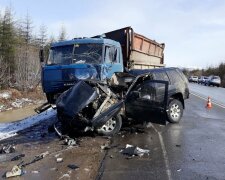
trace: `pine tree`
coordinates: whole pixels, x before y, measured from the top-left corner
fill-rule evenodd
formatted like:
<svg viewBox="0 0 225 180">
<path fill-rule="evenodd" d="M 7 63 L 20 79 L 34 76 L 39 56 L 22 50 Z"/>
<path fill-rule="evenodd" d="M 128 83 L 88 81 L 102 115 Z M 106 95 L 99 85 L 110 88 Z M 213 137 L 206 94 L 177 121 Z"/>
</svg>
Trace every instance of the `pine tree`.
<svg viewBox="0 0 225 180">
<path fill-rule="evenodd" d="M 27 14 L 23 22 L 22 23 L 22 28 L 21 26 L 22 30 L 22 35 L 24 39 L 26 44 L 28 45 L 28 44 L 32 43 L 32 30 L 33 28 L 31 19 L 28 13 Z"/>
<path fill-rule="evenodd" d="M 58 39 L 58 41 L 62 41 L 66 40 L 66 30 L 64 26 L 62 24 L 61 28 Z"/>
<path fill-rule="evenodd" d="M 10 79 L 11 78 L 15 69 L 14 61 L 15 53 L 16 40 L 15 35 L 14 24 L 13 20 L 12 11 L 10 8 L 6 8 L 6 9 L 2 18 L 0 28 L 0 51 L 2 62 L 4 62 L 7 68 L 7 72 L 5 73 L 5 77 L 6 79 Z M 5 86 L 9 85 L 9 80 L 7 85 L 6 83 Z"/>
<path fill-rule="evenodd" d="M 38 43 L 42 49 L 43 48 L 46 46 L 47 40 L 47 30 L 46 26 L 42 24 L 40 27 L 38 39 Z"/>
</svg>

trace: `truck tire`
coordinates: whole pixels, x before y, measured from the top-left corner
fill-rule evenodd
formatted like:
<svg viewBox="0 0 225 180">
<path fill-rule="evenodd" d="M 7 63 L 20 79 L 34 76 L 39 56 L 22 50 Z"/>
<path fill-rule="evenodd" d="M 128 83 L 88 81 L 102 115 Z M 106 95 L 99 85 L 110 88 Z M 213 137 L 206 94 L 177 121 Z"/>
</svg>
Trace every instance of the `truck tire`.
<svg viewBox="0 0 225 180">
<path fill-rule="evenodd" d="M 122 119 L 120 115 L 118 113 L 117 115 L 108 120 L 103 126 L 97 129 L 97 132 L 102 135 L 108 136 L 112 136 L 116 134 L 120 131 L 122 124 Z"/>
<path fill-rule="evenodd" d="M 169 122 L 172 123 L 178 123 L 182 117 L 183 115 L 183 107 L 182 103 L 178 100 L 177 99 L 173 99 L 171 100 L 170 101 L 168 106 L 167 117 Z"/>
</svg>

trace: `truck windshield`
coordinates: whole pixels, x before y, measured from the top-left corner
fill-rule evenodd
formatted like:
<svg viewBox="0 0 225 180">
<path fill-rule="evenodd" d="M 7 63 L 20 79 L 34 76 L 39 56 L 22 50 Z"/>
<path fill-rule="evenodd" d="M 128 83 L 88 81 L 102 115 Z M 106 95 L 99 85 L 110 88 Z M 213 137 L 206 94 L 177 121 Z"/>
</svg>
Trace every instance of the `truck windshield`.
<svg viewBox="0 0 225 180">
<path fill-rule="evenodd" d="M 101 63 L 102 55 L 102 51 L 103 45 L 101 44 L 75 44 L 73 45 L 62 46 L 56 47 L 52 47 L 50 51 L 48 62 L 49 65 L 54 64 L 71 64 L 82 63 L 93 64 L 97 64 Z"/>
</svg>

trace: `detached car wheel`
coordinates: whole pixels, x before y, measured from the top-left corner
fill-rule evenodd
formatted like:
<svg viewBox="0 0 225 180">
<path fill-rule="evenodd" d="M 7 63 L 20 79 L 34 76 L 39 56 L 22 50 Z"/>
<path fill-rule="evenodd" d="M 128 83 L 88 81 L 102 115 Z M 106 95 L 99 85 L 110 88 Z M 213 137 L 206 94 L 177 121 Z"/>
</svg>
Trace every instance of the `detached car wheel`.
<svg viewBox="0 0 225 180">
<path fill-rule="evenodd" d="M 177 99 L 173 99 L 169 102 L 167 114 L 168 120 L 169 122 L 174 123 L 178 123 L 182 117 L 183 113 L 183 107 L 182 103 L 178 100 Z"/>
<path fill-rule="evenodd" d="M 112 136 L 119 132 L 121 128 L 122 124 L 122 119 L 120 115 L 118 113 L 117 115 L 108 120 L 103 126 L 97 129 L 97 132 L 102 135 L 108 136 Z"/>
</svg>

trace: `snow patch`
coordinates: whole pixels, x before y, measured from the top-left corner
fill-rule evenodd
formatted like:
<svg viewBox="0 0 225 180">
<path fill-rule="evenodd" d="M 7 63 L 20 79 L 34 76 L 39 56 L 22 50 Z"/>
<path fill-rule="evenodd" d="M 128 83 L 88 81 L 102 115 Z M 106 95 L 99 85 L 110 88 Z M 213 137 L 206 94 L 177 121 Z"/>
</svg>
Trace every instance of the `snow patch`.
<svg viewBox="0 0 225 180">
<path fill-rule="evenodd" d="M 37 124 L 41 122 L 49 119 L 56 116 L 56 110 L 54 110 L 51 108 L 46 111 L 36 115 L 23 119 L 23 120 L 11 123 L 4 123 L 0 124 L 0 141 L 4 139 L 6 139 L 13 136 L 17 135 L 18 132 L 25 129 Z"/>
<path fill-rule="evenodd" d="M 11 92 L 2 92 L 4 93 L 0 93 L 0 98 L 4 99 L 8 99 L 11 98 L 12 94 Z"/>
<path fill-rule="evenodd" d="M 11 105 L 16 108 L 22 108 L 24 104 L 28 104 L 26 103 L 31 104 L 32 104 L 32 100 L 31 100 L 27 98 L 23 98 L 21 99 L 16 99 L 16 101 L 14 101 Z"/>
</svg>

